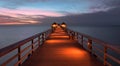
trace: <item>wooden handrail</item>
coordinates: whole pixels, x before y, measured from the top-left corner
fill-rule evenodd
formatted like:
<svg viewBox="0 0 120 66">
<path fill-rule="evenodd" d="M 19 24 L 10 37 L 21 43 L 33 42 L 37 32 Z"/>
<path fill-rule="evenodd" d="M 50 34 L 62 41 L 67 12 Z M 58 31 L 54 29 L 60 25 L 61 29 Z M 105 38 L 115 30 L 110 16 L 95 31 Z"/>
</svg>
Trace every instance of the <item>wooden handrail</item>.
<svg viewBox="0 0 120 66">
<path fill-rule="evenodd" d="M 84 43 L 84 40 L 85 40 L 85 42 L 88 47 L 87 47 L 87 49 L 92 55 L 95 55 L 98 56 L 98 58 L 102 58 L 100 55 L 94 52 L 93 51 L 92 48 L 94 48 L 94 49 L 98 50 L 98 48 L 96 47 L 94 48 L 94 46 L 92 46 L 92 44 L 93 42 L 99 45 L 101 45 L 104 49 L 103 50 L 99 49 L 99 51 L 100 53 L 103 53 L 103 59 L 102 60 L 104 63 L 103 62 L 104 66 L 108 65 L 109 66 L 112 64 L 108 63 L 107 58 L 110 58 L 112 60 L 117 63 L 120 64 L 120 59 L 117 58 L 108 54 L 108 49 L 111 49 L 112 51 L 116 52 L 116 54 L 119 54 L 120 57 L 120 49 L 119 49 L 111 45 L 110 43 L 105 42 L 99 39 L 90 36 L 82 33 L 71 30 L 70 29 L 66 28 L 66 30 L 70 36 L 72 36 L 72 37 L 78 37 L 77 41 L 78 40 L 78 42 L 80 42 L 80 45 L 82 45 L 83 48 L 86 48 L 83 46 L 84 45 L 83 43 Z M 87 44 L 85 39 L 87 39 Z M 86 38 L 84 39 L 84 38 Z M 77 34 L 77 35 L 76 34 Z M 82 43 L 82 44 L 81 44 Z M 97 49 L 96 48 L 97 48 Z"/>
<path fill-rule="evenodd" d="M 102 63 L 106 66 L 106 65 L 111 66 L 112 64 L 106 60 L 108 59 L 106 58 L 109 58 L 115 62 L 119 64 L 120 64 L 120 59 L 116 58 L 117 57 L 112 56 L 109 54 L 108 53 L 108 49 L 112 49 L 111 50 L 116 52 L 116 53 L 120 54 L 120 49 L 114 47 L 110 45 L 109 44 L 109 43 L 103 41 L 98 39 L 82 33 L 73 31 L 74 30 L 67 29 L 65 29 L 63 30 L 67 31 L 70 36 L 70 39 L 76 40 L 76 38 L 83 48 L 86 48 L 82 45 L 87 45 L 87 49 L 92 55 L 96 55 L 101 60 L 105 63 Z M 37 46 L 39 47 L 40 45 L 41 44 L 45 41 L 48 36 L 52 31 L 52 29 L 50 29 L 44 32 L 40 33 L 28 38 L 13 44 L 11 44 L 11 45 L 4 48 L 0 49 L 0 57 L 2 57 L 8 54 L 16 49 L 18 50 L 18 53 L 8 59 L 4 62 L 3 62 L 1 66 L 5 66 L 12 61 L 9 60 L 14 60 L 17 56 L 18 60 L 17 63 L 14 65 L 17 66 L 19 65 L 20 66 L 24 59 L 29 56 L 29 55 L 33 53 Z M 100 45 L 105 49 L 102 50 L 97 47 L 94 48 L 93 43 Z M 98 54 L 95 52 L 93 52 L 93 48 L 97 50 L 102 54 L 103 54 L 103 57 L 102 57 Z M 22 49 L 21 50 L 21 46 L 22 46 L 28 43 L 28 42 L 32 43 L 28 46 Z M 29 49 L 30 48 L 32 49 L 23 56 L 22 57 L 22 53 L 23 53 L 27 50 Z M 38 43 L 37 44 L 37 45 L 34 44 Z M 35 40 L 36 39 L 38 40 Z"/>
<path fill-rule="evenodd" d="M 33 53 L 34 50 L 35 48 L 34 48 L 34 44 L 37 43 L 39 47 L 40 43 L 43 43 L 48 36 L 52 31 L 51 29 L 49 29 L 46 31 L 39 33 L 33 36 L 32 36 L 28 38 L 27 39 L 21 40 L 21 41 L 17 42 L 1 49 L 0 49 L 0 57 L 2 57 L 17 49 L 18 49 L 18 51 L 17 54 L 15 54 L 15 55 L 8 59 L 5 62 L 3 62 L 1 66 L 6 66 L 10 62 L 10 60 L 12 61 L 13 60 L 15 59 L 15 57 L 18 57 L 18 61 L 17 61 L 18 65 L 21 65 L 23 59 L 24 60 L 25 58 L 22 58 L 22 57 L 25 57 L 21 55 L 24 52 L 29 49 L 28 48 L 31 48 L 30 52 L 26 53 L 26 55 L 28 55 L 31 54 L 31 52 Z M 31 45 L 28 46 L 22 49 L 21 49 L 21 46 L 22 46 L 28 43 L 28 42 L 31 42 Z M 34 39 L 39 38 L 35 42 Z M 41 37 L 41 36 L 43 36 Z M 42 41 L 41 40 L 42 40 Z M 37 45 L 36 45 L 37 46 Z M 25 56 L 26 57 L 26 56 Z M 22 59 L 21 58 L 22 58 Z"/>
</svg>

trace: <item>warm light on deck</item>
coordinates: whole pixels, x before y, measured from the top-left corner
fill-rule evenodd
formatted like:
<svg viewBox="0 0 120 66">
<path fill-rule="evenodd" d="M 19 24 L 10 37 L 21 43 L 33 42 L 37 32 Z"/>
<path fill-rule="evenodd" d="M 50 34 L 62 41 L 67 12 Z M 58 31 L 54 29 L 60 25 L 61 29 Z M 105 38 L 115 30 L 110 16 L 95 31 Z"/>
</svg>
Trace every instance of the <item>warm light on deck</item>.
<svg viewBox="0 0 120 66">
<path fill-rule="evenodd" d="M 65 43 L 69 43 L 67 42 L 71 43 L 70 42 L 69 40 L 47 40 L 46 43 L 53 44 L 58 43 L 62 43 L 60 42 Z"/>
<path fill-rule="evenodd" d="M 65 47 L 67 48 L 62 48 L 61 50 L 57 51 L 65 57 L 66 58 L 76 59 L 80 58 L 78 59 L 88 57 L 87 51 L 86 53 L 84 50 L 83 50 L 76 47 L 77 48 L 73 47 L 69 48 Z"/>
<path fill-rule="evenodd" d="M 70 37 L 68 36 L 52 36 L 49 38 L 60 39 L 68 39 Z"/>
</svg>

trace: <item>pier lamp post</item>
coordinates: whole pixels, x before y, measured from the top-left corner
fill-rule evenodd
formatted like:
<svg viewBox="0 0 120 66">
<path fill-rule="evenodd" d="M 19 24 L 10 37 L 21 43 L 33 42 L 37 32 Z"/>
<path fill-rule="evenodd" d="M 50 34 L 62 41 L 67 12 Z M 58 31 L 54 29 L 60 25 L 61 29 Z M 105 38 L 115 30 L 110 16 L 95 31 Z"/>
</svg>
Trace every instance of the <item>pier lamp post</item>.
<svg viewBox="0 0 120 66">
<path fill-rule="evenodd" d="M 67 26 L 66 27 L 66 23 L 63 22 L 61 25 L 61 27 L 65 30 Z"/>
<path fill-rule="evenodd" d="M 56 28 L 57 27 L 57 23 L 55 21 L 52 25 L 52 30 L 53 32 Z"/>
</svg>

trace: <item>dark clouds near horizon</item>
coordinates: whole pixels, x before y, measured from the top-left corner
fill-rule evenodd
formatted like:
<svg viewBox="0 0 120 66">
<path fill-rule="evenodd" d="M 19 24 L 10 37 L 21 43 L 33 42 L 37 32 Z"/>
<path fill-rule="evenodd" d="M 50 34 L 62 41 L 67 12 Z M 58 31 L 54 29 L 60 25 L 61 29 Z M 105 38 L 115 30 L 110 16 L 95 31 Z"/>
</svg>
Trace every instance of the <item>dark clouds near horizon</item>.
<svg viewBox="0 0 120 66">
<path fill-rule="evenodd" d="M 49 17 L 42 20 L 39 20 L 43 22 L 43 24 L 48 25 L 46 24 L 51 24 L 52 22 L 56 22 L 60 23 L 65 22 L 69 25 L 74 25 L 83 26 L 81 25 L 86 26 L 90 26 L 88 25 L 95 26 L 108 26 L 106 25 L 110 26 L 108 25 L 113 26 L 120 26 L 120 7 L 117 7 L 112 9 L 108 11 L 105 11 L 104 13 L 104 11 L 93 13 L 82 14 L 70 15 L 62 17 Z"/>
</svg>

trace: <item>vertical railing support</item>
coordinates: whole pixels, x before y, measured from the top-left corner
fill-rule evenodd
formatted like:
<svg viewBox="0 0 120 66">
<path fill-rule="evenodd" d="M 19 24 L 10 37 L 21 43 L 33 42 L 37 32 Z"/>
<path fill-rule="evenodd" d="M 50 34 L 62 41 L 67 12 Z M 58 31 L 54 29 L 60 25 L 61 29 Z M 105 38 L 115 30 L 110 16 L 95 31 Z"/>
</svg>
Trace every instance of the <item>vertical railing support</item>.
<svg viewBox="0 0 120 66">
<path fill-rule="evenodd" d="M 81 35 L 81 39 L 80 37 L 81 41 L 81 44 L 83 48 L 83 35 Z"/>
<path fill-rule="evenodd" d="M 72 32 L 72 37 L 71 35 L 73 41 L 74 37 L 74 32 Z"/>
<path fill-rule="evenodd" d="M 39 42 L 37 43 L 40 44 L 41 44 L 42 40 L 41 42 L 42 38 L 43 38 L 44 41 L 52 31 L 51 29 L 48 30 L 43 33 L 46 34 L 42 36 L 42 34 L 40 33 L 28 38 L 21 41 L 15 43 L 7 47 L 0 49 L 0 58 L 4 56 L 4 58 L 7 54 L 11 54 L 11 52 L 15 52 L 13 51 L 17 50 L 17 54 L 15 54 L 12 56 L 8 58 L 0 64 L 0 66 L 5 66 L 9 65 L 9 62 L 10 64 L 13 60 L 17 59 L 16 64 L 15 62 L 14 66 L 21 66 L 25 59 L 26 61 L 27 57 L 29 58 L 32 54 L 34 51 L 35 48 L 36 50 L 37 45 L 33 43 Z M 34 39 L 38 39 L 38 41 L 36 40 Z M 29 42 L 29 46 L 28 44 Z"/>
<path fill-rule="evenodd" d="M 73 32 L 69 31 L 69 39 L 72 39 L 72 33 Z"/>
<path fill-rule="evenodd" d="M 44 34 L 44 42 L 46 39 L 46 31 Z"/>
<path fill-rule="evenodd" d="M 44 38 L 44 33 L 42 33 L 42 44 L 43 44 L 45 39 Z"/>
<path fill-rule="evenodd" d="M 91 54 L 92 52 L 92 40 L 90 39 L 88 39 L 88 50 Z"/>
<path fill-rule="evenodd" d="M 18 61 L 22 60 L 21 59 L 21 47 L 18 47 Z M 21 66 L 21 62 L 17 65 L 20 66 Z"/>
<path fill-rule="evenodd" d="M 107 51 L 107 47 L 105 45 L 104 50 L 104 66 L 107 66 L 107 61 L 106 63 L 107 59 L 107 54 L 106 56 Z"/>
<path fill-rule="evenodd" d="M 76 31 L 76 38 L 78 41 L 78 33 Z"/>
<path fill-rule="evenodd" d="M 70 35 L 70 39 L 74 40 L 75 38 L 75 32 L 71 31 Z"/>
<path fill-rule="evenodd" d="M 40 46 L 40 34 L 38 37 L 38 46 Z"/>
<path fill-rule="evenodd" d="M 32 43 L 31 49 L 32 47 L 32 55 L 34 51 L 34 40 L 32 38 L 31 45 Z"/>
</svg>

